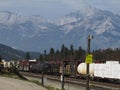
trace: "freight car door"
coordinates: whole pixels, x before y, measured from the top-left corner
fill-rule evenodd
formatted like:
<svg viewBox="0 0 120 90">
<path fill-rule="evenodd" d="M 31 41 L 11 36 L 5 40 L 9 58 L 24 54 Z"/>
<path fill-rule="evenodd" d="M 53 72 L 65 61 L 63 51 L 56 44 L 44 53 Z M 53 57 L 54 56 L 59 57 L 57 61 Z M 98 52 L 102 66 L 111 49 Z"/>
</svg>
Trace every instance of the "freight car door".
<svg viewBox="0 0 120 90">
<path fill-rule="evenodd" d="M 75 63 L 74 62 L 70 62 L 70 76 L 76 75 L 75 74 Z"/>
</svg>

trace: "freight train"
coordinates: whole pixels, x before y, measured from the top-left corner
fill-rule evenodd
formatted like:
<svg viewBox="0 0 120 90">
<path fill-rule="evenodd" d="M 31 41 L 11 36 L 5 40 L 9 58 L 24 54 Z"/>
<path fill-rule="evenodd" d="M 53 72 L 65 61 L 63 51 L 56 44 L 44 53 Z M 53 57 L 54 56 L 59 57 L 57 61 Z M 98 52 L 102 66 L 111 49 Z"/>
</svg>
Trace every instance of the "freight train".
<svg viewBox="0 0 120 90">
<path fill-rule="evenodd" d="M 44 71 L 44 73 L 48 74 L 57 75 L 61 75 L 62 71 L 63 70 L 64 70 L 63 72 L 65 76 L 81 78 L 86 78 L 86 63 L 81 62 L 81 60 L 75 60 L 67 61 L 69 60 L 66 60 L 62 61 L 53 61 L 41 62 L 33 64 L 28 64 L 28 68 L 30 68 L 25 71 L 27 71 L 40 73 Z M 99 81 L 99 80 L 103 80 L 116 81 L 120 83 L 120 61 L 98 61 L 92 64 L 90 64 L 90 75 L 92 78 L 93 79 Z M 65 69 L 62 69 L 63 68 Z"/>
<path fill-rule="evenodd" d="M 58 74 L 62 73 L 62 67 L 64 63 L 64 74 L 67 76 L 71 76 L 69 75 L 75 76 L 78 72 L 77 71 L 77 67 L 80 62 L 81 64 L 80 60 L 75 60 L 77 61 L 72 60 L 70 61 L 66 60 L 62 61 L 56 60 L 57 61 L 52 61 L 38 62 L 34 62 L 34 63 L 30 61 L 28 61 L 22 60 L 24 61 L 20 61 L 19 66 L 18 70 L 19 69 L 20 70 L 34 72 L 39 72 L 39 73 L 43 71 L 44 69 L 44 72 L 49 74 L 60 75 Z"/>
</svg>

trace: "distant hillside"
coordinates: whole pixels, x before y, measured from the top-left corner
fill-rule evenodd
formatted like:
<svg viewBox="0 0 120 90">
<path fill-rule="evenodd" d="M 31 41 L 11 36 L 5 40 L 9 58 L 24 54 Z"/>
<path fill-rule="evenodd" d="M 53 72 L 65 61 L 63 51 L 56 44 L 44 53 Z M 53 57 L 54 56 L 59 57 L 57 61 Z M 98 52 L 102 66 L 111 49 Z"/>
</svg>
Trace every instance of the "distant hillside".
<svg viewBox="0 0 120 90">
<path fill-rule="evenodd" d="M 15 59 L 20 60 L 25 58 L 25 56 L 26 52 L 25 52 L 11 48 L 11 47 L 1 44 L 0 45 L 0 55 L 1 55 L 3 59 L 8 60 L 12 60 L 10 59 L 17 60 Z M 40 53 L 34 52 L 30 52 L 31 58 L 38 58 L 39 54 Z"/>
</svg>

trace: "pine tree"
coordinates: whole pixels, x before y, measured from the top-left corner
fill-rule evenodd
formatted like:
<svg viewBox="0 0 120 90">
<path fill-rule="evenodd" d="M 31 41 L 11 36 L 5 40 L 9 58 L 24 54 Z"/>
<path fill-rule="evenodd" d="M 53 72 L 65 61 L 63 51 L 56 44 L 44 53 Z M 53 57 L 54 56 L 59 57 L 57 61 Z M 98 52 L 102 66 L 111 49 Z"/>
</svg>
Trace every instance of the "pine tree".
<svg viewBox="0 0 120 90">
<path fill-rule="evenodd" d="M 64 43 L 61 48 L 61 60 L 64 60 L 65 58 L 65 48 Z"/>
<path fill-rule="evenodd" d="M 53 48 L 51 48 L 50 51 L 50 57 L 49 55 L 50 59 L 50 60 L 54 60 L 54 56 L 55 52 Z"/>
<path fill-rule="evenodd" d="M 73 60 L 74 50 L 73 45 L 71 45 L 70 48 L 70 59 Z"/>
<path fill-rule="evenodd" d="M 26 52 L 25 60 L 26 59 L 27 60 L 31 59 L 30 53 L 28 52 Z"/>
<path fill-rule="evenodd" d="M 48 51 L 44 50 L 44 61 L 47 61 L 47 57 L 46 52 Z"/>
<path fill-rule="evenodd" d="M 60 60 L 60 52 L 57 48 L 57 50 L 55 54 L 55 60 Z"/>
<path fill-rule="evenodd" d="M 39 59 L 39 61 L 43 61 L 43 56 L 44 55 L 40 54 Z"/>
</svg>

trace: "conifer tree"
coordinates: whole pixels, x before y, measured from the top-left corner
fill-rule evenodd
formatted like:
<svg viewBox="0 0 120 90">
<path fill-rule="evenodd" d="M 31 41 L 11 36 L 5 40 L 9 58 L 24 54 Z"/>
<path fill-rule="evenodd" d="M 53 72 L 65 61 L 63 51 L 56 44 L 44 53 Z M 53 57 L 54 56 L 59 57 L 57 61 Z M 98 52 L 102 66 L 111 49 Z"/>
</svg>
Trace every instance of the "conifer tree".
<svg viewBox="0 0 120 90">
<path fill-rule="evenodd" d="M 31 59 L 30 53 L 28 52 L 26 52 L 25 60 L 26 59 L 27 60 Z"/>
<path fill-rule="evenodd" d="M 49 55 L 50 59 L 50 60 L 54 60 L 54 56 L 55 52 L 53 48 L 51 48 L 50 51 L 50 57 Z"/>
</svg>

